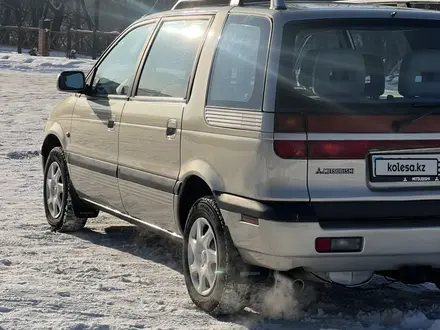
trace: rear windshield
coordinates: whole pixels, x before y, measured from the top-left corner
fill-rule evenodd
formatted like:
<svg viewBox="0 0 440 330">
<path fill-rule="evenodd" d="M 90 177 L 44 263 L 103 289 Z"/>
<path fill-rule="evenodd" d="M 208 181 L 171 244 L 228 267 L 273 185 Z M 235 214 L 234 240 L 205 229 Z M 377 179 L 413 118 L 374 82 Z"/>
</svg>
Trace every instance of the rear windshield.
<svg viewBox="0 0 440 330">
<path fill-rule="evenodd" d="M 307 109 L 319 110 L 332 109 L 346 110 L 351 108 L 366 112 L 406 110 L 417 105 L 440 104 L 440 21 L 402 20 L 389 18 L 385 20 L 325 21 L 305 24 L 293 22 L 285 24 L 283 34 L 277 100 L 277 108 L 280 110 Z"/>
</svg>

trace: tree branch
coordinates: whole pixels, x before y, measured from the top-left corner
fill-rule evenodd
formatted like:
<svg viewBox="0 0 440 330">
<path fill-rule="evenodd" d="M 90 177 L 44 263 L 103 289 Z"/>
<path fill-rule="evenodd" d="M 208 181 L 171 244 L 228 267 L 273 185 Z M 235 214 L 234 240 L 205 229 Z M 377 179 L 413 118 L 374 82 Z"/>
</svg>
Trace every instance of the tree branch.
<svg viewBox="0 0 440 330">
<path fill-rule="evenodd" d="M 59 11 L 64 7 L 66 0 L 62 0 L 62 1 L 58 7 L 57 7 L 53 4 L 51 0 L 46 0 L 46 3 L 53 13 L 55 13 Z"/>
<path fill-rule="evenodd" d="M 51 11 L 55 13 L 55 12 L 59 10 L 59 8 L 55 7 L 55 6 L 52 2 L 51 0 L 46 0 L 46 4 Z"/>
<path fill-rule="evenodd" d="M 95 24 L 94 23 L 86 7 L 85 0 L 81 0 L 81 6 L 83 10 L 84 14 L 84 17 L 89 30 L 91 30 L 93 29 Z"/>
<path fill-rule="evenodd" d="M 0 2 L 0 6 L 8 7 L 9 8 L 15 11 L 17 9 L 13 6 L 12 6 L 5 2 Z"/>
</svg>

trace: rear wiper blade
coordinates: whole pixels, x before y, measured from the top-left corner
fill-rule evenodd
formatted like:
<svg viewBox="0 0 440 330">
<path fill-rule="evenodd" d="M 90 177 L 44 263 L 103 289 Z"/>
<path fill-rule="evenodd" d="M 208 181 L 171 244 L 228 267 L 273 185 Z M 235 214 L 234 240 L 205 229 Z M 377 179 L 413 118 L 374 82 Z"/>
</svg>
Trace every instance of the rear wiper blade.
<svg viewBox="0 0 440 330">
<path fill-rule="evenodd" d="M 400 129 L 402 126 L 410 124 L 426 116 L 428 116 L 434 113 L 438 112 L 438 109 L 433 110 L 433 109 L 428 110 L 430 111 L 426 111 L 398 120 L 394 120 L 391 124 L 391 126 L 393 130 L 393 132 L 397 133 Z M 439 108 L 440 104 L 413 104 L 413 107 L 433 108 Z"/>
</svg>

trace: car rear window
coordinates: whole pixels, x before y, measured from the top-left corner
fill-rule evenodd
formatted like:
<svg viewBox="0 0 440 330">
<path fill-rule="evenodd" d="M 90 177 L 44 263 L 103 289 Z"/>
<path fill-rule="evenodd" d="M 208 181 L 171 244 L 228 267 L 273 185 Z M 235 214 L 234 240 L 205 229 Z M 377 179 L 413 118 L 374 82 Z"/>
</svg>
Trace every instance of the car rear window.
<svg viewBox="0 0 440 330">
<path fill-rule="evenodd" d="M 284 27 L 281 51 L 281 57 L 277 95 L 277 109 L 289 111 L 296 109 L 331 110 L 344 111 L 348 110 L 369 112 L 406 110 L 415 105 L 440 104 L 440 25 L 438 21 L 391 19 L 318 21 L 311 23 L 288 22 Z"/>
</svg>

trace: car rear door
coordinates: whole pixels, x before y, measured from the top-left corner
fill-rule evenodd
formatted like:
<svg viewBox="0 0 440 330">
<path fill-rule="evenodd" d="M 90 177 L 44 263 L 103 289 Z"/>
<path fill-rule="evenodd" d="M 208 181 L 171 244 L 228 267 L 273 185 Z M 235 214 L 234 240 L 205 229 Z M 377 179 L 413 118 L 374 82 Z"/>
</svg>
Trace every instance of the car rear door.
<svg viewBox="0 0 440 330">
<path fill-rule="evenodd" d="M 168 230 L 176 232 L 173 214 L 174 192 L 180 169 L 181 159 L 180 155 L 182 120 L 182 115 L 190 94 L 190 87 L 197 65 L 199 54 L 214 15 L 202 15 L 200 16 L 168 17 L 161 21 L 151 44 L 143 58 L 132 95 L 123 112 L 119 140 L 119 153 L 118 170 L 120 191 L 125 208 L 130 216 L 143 220 Z"/>
</svg>

